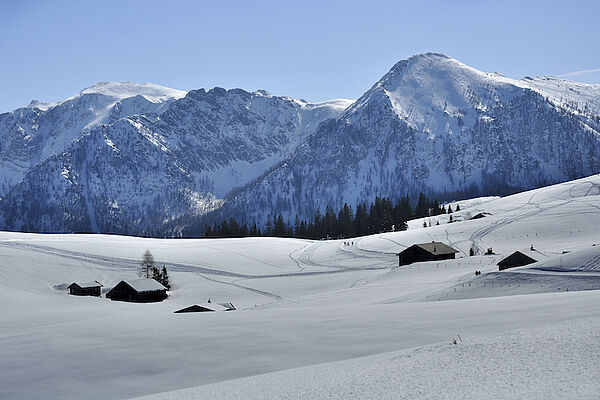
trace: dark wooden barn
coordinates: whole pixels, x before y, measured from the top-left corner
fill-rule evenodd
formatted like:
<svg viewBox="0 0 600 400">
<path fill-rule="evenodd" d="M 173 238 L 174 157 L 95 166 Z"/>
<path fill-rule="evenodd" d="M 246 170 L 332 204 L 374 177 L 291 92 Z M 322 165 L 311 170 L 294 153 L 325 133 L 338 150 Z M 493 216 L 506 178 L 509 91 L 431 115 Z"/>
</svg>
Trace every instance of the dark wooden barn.
<svg viewBox="0 0 600 400">
<path fill-rule="evenodd" d="M 416 262 L 431 261 L 436 261 L 450 259 L 454 259 L 455 255 L 458 251 L 443 243 L 439 242 L 429 242 L 431 243 L 414 244 L 396 255 L 399 257 L 399 266 L 411 264 Z"/>
<path fill-rule="evenodd" d="M 533 258 L 534 254 L 524 254 L 527 252 L 516 251 L 510 255 L 502 260 L 498 263 L 499 271 L 505 270 L 505 269 L 517 267 L 526 265 L 534 263 L 538 261 L 537 259 Z"/>
<path fill-rule="evenodd" d="M 69 292 L 71 295 L 88 296 L 101 296 L 101 289 L 102 285 L 96 281 L 92 281 L 90 282 L 79 282 L 81 283 L 74 282 L 68 286 Z"/>
<path fill-rule="evenodd" d="M 139 302 L 155 302 L 164 300 L 167 296 L 167 288 L 154 279 L 135 279 L 120 282 L 105 295 L 112 300 Z"/>
</svg>

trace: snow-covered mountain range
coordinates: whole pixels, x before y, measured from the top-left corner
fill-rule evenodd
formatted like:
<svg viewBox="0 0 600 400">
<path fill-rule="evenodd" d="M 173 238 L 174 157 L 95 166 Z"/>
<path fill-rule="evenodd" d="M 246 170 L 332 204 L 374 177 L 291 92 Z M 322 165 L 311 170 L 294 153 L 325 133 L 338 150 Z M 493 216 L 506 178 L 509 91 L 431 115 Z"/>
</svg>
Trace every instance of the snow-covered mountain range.
<svg viewBox="0 0 600 400">
<path fill-rule="evenodd" d="M 0 115 L 0 167 L 2 228 L 32 231 L 82 231 L 157 234 L 164 223 L 173 218 L 202 215 L 222 205 L 222 198 L 234 188 L 242 186 L 257 178 L 285 158 L 314 132 L 321 122 L 339 115 L 351 102 L 346 100 L 315 103 L 272 95 L 265 91 L 251 93 L 238 89 L 228 91 L 219 88 L 181 92 L 150 84 L 110 83 L 103 82 L 82 91 L 79 95 L 58 104 L 39 107 L 36 101 L 28 107 Z"/>
<path fill-rule="evenodd" d="M 263 222 L 268 214 L 283 213 L 286 218 L 311 216 L 316 209 L 373 199 L 376 195 L 396 197 L 423 191 L 443 197 L 478 194 L 498 194 L 572 179 L 600 172 L 600 85 L 581 84 L 550 77 L 515 80 L 498 74 L 481 72 L 442 54 L 428 52 L 399 62 L 357 101 L 341 100 L 317 103 L 238 89 L 193 90 L 187 93 L 149 84 L 102 82 L 59 104 L 33 102 L 27 107 L 0 115 L 0 228 L 13 230 L 118 232 L 134 234 L 192 233 L 185 226 L 200 226 L 203 220 L 234 217 L 250 222 Z"/>
<path fill-rule="evenodd" d="M 102 82 L 83 90 L 79 94 L 59 103 L 44 103 L 33 99 L 29 106 L 8 113 L 0 114 L 0 197 L 4 197 L 13 186 L 22 180 L 26 173 L 37 164 L 56 154 L 60 154 L 86 133 L 100 124 L 110 123 L 124 117 L 142 113 L 160 113 L 174 100 L 185 96 L 185 92 L 171 89 L 153 84 L 138 84 L 130 82 Z"/>
</svg>

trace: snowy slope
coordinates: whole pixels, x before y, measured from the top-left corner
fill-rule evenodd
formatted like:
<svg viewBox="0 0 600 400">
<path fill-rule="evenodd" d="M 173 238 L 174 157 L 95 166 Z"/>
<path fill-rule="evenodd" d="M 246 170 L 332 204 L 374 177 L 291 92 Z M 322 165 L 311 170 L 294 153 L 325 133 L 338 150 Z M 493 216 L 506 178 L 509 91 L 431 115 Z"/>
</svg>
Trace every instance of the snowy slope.
<svg viewBox="0 0 600 400">
<path fill-rule="evenodd" d="M 561 399 L 568 398 L 591 399 L 597 396 L 597 362 L 600 356 L 597 346 L 589 345 L 599 339 L 600 319 L 596 317 L 574 322 L 552 324 L 542 328 L 521 329 L 500 335 L 457 339 L 457 345 L 450 345 L 449 341 L 402 351 L 282 371 L 192 388 L 142 397 L 138 400 L 185 400 L 214 398 L 225 399 L 337 399 L 413 399 L 417 398 L 454 399 L 471 399 L 478 398 L 501 399 L 518 397 L 532 399 Z"/>
<path fill-rule="evenodd" d="M 3 372 L 0 398 L 27 399 L 40 397 L 63 398 L 129 398 L 215 383 L 219 384 L 159 395 L 155 398 L 233 398 L 241 392 L 248 397 L 369 398 L 391 398 L 396 390 L 410 397 L 438 398 L 443 387 L 448 398 L 477 397 L 483 387 L 490 397 L 503 398 L 510 390 L 521 398 L 588 398 L 599 390 L 596 370 L 600 291 L 600 175 L 593 176 L 502 198 L 486 198 L 462 202 L 455 223 L 447 223 L 448 216 L 436 216 L 441 225 L 422 228 L 423 219 L 409 222 L 409 230 L 338 241 L 316 241 L 274 238 L 199 240 L 150 239 L 102 235 L 47 235 L 1 232 L 0 239 L 0 368 Z M 101 281 L 104 293 L 121 280 L 134 278 L 141 256 L 147 248 L 172 274 L 173 289 L 164 303 L 137 304 L 66 295 L 66 287 L 73 281 Z M 460 250 L 459 259 L 397 267 L 396 253 L 409 245 L 432 240 L 444 241 Z M 544 262 L 499 273 L 495 264 L 505 255 L 531 245 L 548 256 Z M 238 311 L 192 314 L 172 314 L 177 309 L 209 300 L 234 303 Z M 497 255 L 466 257 L 472 245 L 477 249 L 492 247 Z M 490 216 L 472 221 L 468 217 L 485 210 Z M 463 342 L 453 346 L 450 341 L 460 335 Z M 484 273 L 475 279 L 474 270 Z"/>
<path fill-rule="evenodd" d="M 600 171 L 600 86 L 580 84 L 552 78 L 514 80 L 497 74 L 481 72 L 443 54 L 429 53 L 414 56 L 398 63 L 379 81 L 336 119 L 325 124 L 280 167 L 227 199 L 222 215 L 235 214 L 246 220 L 264 221 L 267 214 L 282 214 L 291 221 L 296 213 L 311 218 L 316 209 L 328 206 L 338 209 L 346 202 L 351 205 L 380 196 L 398 197 L 407 194 L 417 197 L 420 191 L 446 198 L 471 197 L 478 194 L 503 194 L 582 177 Z"/>
</svg>

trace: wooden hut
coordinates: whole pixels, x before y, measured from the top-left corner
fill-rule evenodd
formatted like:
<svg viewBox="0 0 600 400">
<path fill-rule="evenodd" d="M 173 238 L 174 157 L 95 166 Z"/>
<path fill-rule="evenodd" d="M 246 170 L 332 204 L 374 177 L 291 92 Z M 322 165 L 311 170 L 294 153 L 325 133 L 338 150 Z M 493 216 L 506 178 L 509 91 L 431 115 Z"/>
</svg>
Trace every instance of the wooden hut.
<svg viewBox="0 0 600 400">
<path fill-rule="evenodd" d="M 500 271 L 511 268 L 518 267 L 534 263 L 538 261 L 540 257 L 532 251 L 515 251 L 507 257 L 502 260 L 497 264 Z"/>
<path fill-rule="evenodd" d="M 101 289 L 102 285 L 96 281 L 92 281 L 90 282 L 74 282 L 68 286 L 69 294 L 73 295 L 86 296 L 101 296 Z"/>
<path fill-rule="evenodd" d="M 416 262 L 431 261 L 436 261 L 450 259 L 454 259 L 458 250 L 455 249 L 443 243 L 433 241 L 429 243 L 414 244 L 396 255 L 399 257 L 399 266 L 411 264 Z"/>
<path fill-rule="evenodd" d="M 154 302 L 164 300 L 167 296 L 167 288 L 157 281 L 153 279 L 144 279 L 124 280 L 120 282 L 105 295 L 112 300 L 139 302 Z"/>
<path fill-rule="evenodd" d="M 193 305 L 173 312 L 175 313 L 181 313 L 202 312 L 226 311 L 232 310 L 230 308 L 220 304 L 216 303 L 205 303 L 198 305 L 199 304 Z"/>
</svg>

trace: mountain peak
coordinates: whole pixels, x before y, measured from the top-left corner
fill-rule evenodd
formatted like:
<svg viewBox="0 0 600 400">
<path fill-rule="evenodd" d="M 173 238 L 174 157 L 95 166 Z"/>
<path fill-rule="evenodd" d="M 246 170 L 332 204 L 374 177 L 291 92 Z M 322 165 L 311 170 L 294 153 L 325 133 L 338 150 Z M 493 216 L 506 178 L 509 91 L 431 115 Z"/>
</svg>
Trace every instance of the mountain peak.
<svg viewBox="0 0 600 400">
<path fill-rule="evenodd" d="M 27 108 L 37 108 L 43 111 L 45 111 L 52 107 L 56 105 L 58 103 L 44 102 L 36 99 L 32 99 Z"/>
<path fill-rule="evenodd" d="M 456 61 L 447 55 L 442 53 L 432 52 L 422 53 L 413 55 L 406 59 L 401 60 L 392 67 L 389 72 L 396 72 L 403 71 L 415 65 L 422 63 L 430 63 L 428 64 L 444 62 L 449 60 Z"/>
<path fill-rule="evenodd" d="M 410 60 L 425 59 L 452 59 L 452 58 L 445 54 L 440 52 L 425 52 L 427 53 L 422 53 L 416 54 L 408 58 L 409 62 Z"/>
<path fill-rule="evenodd" d="M 480 75 L 487 75 L 487 74 L 470 67 L 442 53 L 429 52 L 412 56 L 395 64 L 390 70 L 374 87 L 384 86 L 387 88 L 391 86 L 395 88 L 404 80 L 413 79 L 420 80 L 427 76 L 433 78 L 437 76 L 450 74 L 455 75 L 465 73 Z"/>
<path fill-rule="evenodd" d="M 99 94 L 121 100 L 130 97 L 141 95 L 154 102 L 159 102 L 171 99 L 176 99 L 184 97 L 187 92 L 149 83 L 141 84 L 130 81 L 120 82 L 115 82 L 101 81 L 83 90 L 78 94 L 81 96 L 88 94 Z"/>
</svg>

